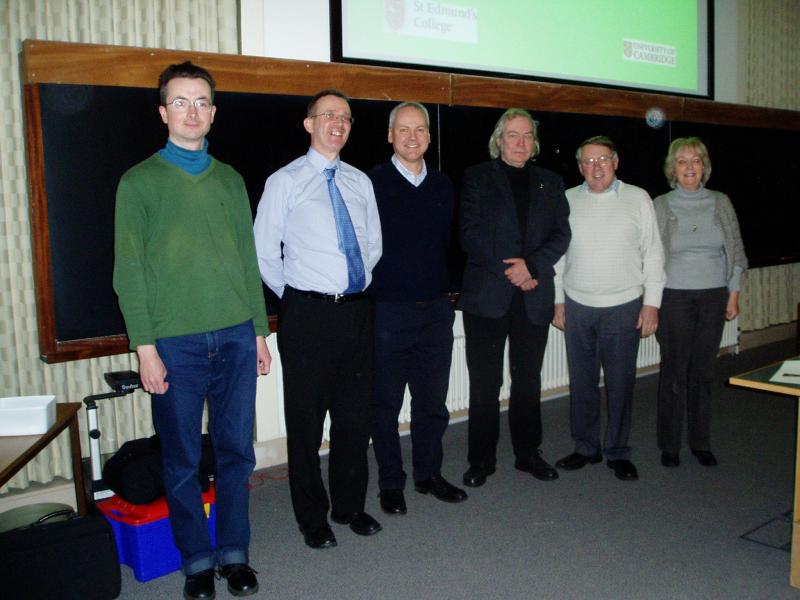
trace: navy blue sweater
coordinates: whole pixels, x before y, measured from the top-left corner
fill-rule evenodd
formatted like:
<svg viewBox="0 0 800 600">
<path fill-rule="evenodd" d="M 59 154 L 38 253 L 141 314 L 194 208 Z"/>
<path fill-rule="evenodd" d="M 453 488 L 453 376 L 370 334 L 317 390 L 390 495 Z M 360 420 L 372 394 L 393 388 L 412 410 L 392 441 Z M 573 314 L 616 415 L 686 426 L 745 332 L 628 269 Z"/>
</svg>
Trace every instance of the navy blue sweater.
<svg viewBox="0 0 800 600">
<path fill-rule="evenodd" d="M 452 183 L 446 175 L 428 166 L 426 177 L 420 187 L 415 187 L 403 177 L 390 161 L 373 168 L 368 174 L 373 184 L 382 228 L 383 250 L 382 257 L 374 269 L 370 291 L 377 301 L 409 301 L 428 300 L 443 296 L 448 290 L 449 280 L 447 262 L 454 207 L 454 193 Z"/>
</svg>

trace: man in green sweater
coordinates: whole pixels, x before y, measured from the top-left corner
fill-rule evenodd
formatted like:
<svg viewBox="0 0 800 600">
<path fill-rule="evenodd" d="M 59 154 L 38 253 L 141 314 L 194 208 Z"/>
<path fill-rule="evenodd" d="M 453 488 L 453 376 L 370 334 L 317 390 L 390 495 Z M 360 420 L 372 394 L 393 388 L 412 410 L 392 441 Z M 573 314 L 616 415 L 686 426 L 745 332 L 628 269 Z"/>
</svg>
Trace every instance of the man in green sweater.
<svg viewBox="0 0 800 600">
<path fill-rule="evenodd" d="M 268 335 L 267 317 L 255 251 L 249 202 L 242 177 L 231 167 L 208 156 L 206 136 L 215 117 L 214 80 L 207 71 L 188 62 L 167 67 L 159 76 L 160 114 L 170 134 L 165 147 L 124 174 L 118 187 L 116 204 L 114 285 L 126 324 L 131 349 L 138 353 L 142 385 L 152 396 L 152 413 L 163 451 L 164 481 L 175 543 L 180 552 L 186 580 L 183 592 L 185 599 L 213 598 L 216 567 L 234 596 L 256 594 L 259 584 L 249 564 L 248 480 L 255 463 L 252 440 L 257 374 L 268 374 L 271 360 L 264 336 Z M 209 430 L 215 451 L 216 547 L 212 546 L 197 476 L 200 456 L 202 413 L 207 398 L 209 410 Z"/>
</svg>

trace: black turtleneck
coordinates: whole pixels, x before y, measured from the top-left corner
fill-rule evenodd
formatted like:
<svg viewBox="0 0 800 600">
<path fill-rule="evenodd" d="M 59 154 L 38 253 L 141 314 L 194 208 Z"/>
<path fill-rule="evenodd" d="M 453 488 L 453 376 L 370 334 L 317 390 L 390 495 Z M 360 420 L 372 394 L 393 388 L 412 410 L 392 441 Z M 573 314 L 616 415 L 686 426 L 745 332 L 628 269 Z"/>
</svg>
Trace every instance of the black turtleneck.
<svg viewBox="0 0 800 600">
<path fill-rule="evenodd" d="M 522 238 L 523 240 L 526 234 L 528 218 L 528 212 L 530 200 L 530 162 L 526 162 L 523 167 L 516 167 L 508 164 L 501 159 L 500 162 L 508 178 L 514 199 Z"/>
</svg>

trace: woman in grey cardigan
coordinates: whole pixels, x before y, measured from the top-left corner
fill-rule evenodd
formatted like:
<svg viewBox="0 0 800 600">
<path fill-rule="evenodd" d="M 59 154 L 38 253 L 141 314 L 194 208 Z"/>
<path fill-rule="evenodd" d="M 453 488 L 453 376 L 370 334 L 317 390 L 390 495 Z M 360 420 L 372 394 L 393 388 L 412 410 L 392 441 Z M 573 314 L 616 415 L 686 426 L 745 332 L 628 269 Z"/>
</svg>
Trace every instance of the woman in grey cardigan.
<svg viewBox="0 0 800 600">
<path fill-rule="evenodd" d="M 712 170 L 707 148 L 698 137 L 675 139 L 670 145 L 664 167 L 664 172 L 673 190 L 656 198 L 654 204 L 666 261 L 667 282 L 661 305 L 657 335 L 661 349 L 662 362 L 658 398 L 658 445 L 661 451 L 661 462 L 666 468 L 679 466 L 684 410 L 686 411 L 689 446 L 701 465 L 712 467 L 718 463 L 710 447 L 711 390 L 714 378 L 714 366 L 725 322 L 739 315 L 738 301 L 741 276 L 747 265 L 736 214 L 729 199 L 725 194 L 704 188 Z"/>
</svg>

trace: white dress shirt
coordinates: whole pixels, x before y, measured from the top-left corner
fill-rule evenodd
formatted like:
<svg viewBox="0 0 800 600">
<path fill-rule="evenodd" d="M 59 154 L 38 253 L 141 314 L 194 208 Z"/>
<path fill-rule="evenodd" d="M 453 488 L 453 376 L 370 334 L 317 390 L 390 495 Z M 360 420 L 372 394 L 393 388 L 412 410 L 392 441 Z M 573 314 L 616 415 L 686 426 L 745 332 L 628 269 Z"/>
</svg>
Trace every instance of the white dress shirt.
<svg viewBox="0 0 800 600">
<path fill-rule="evenodd" d="M 371 283 L 371 272 L 381 255 L 382 249 L 381 227 L 372 184 L 366 174 L 339 159 L 329 162 L 315 150 L 309 149 L 308 153 L 278 170 L 267 179 L 255 220 L 254 231 L 259 267 L 262 279 L 273 292 L 282 298 L 285 285 L 301 290 L 330 294 L 341 294 L 348 286 L 347 260 L 339 249 L 336 226 L 326 179 L 322 171 L 327 168 L 336 168 L 335 180 L 349 213 L 355 231 L 365 270 L 365 287 Z"/>
</svg>

